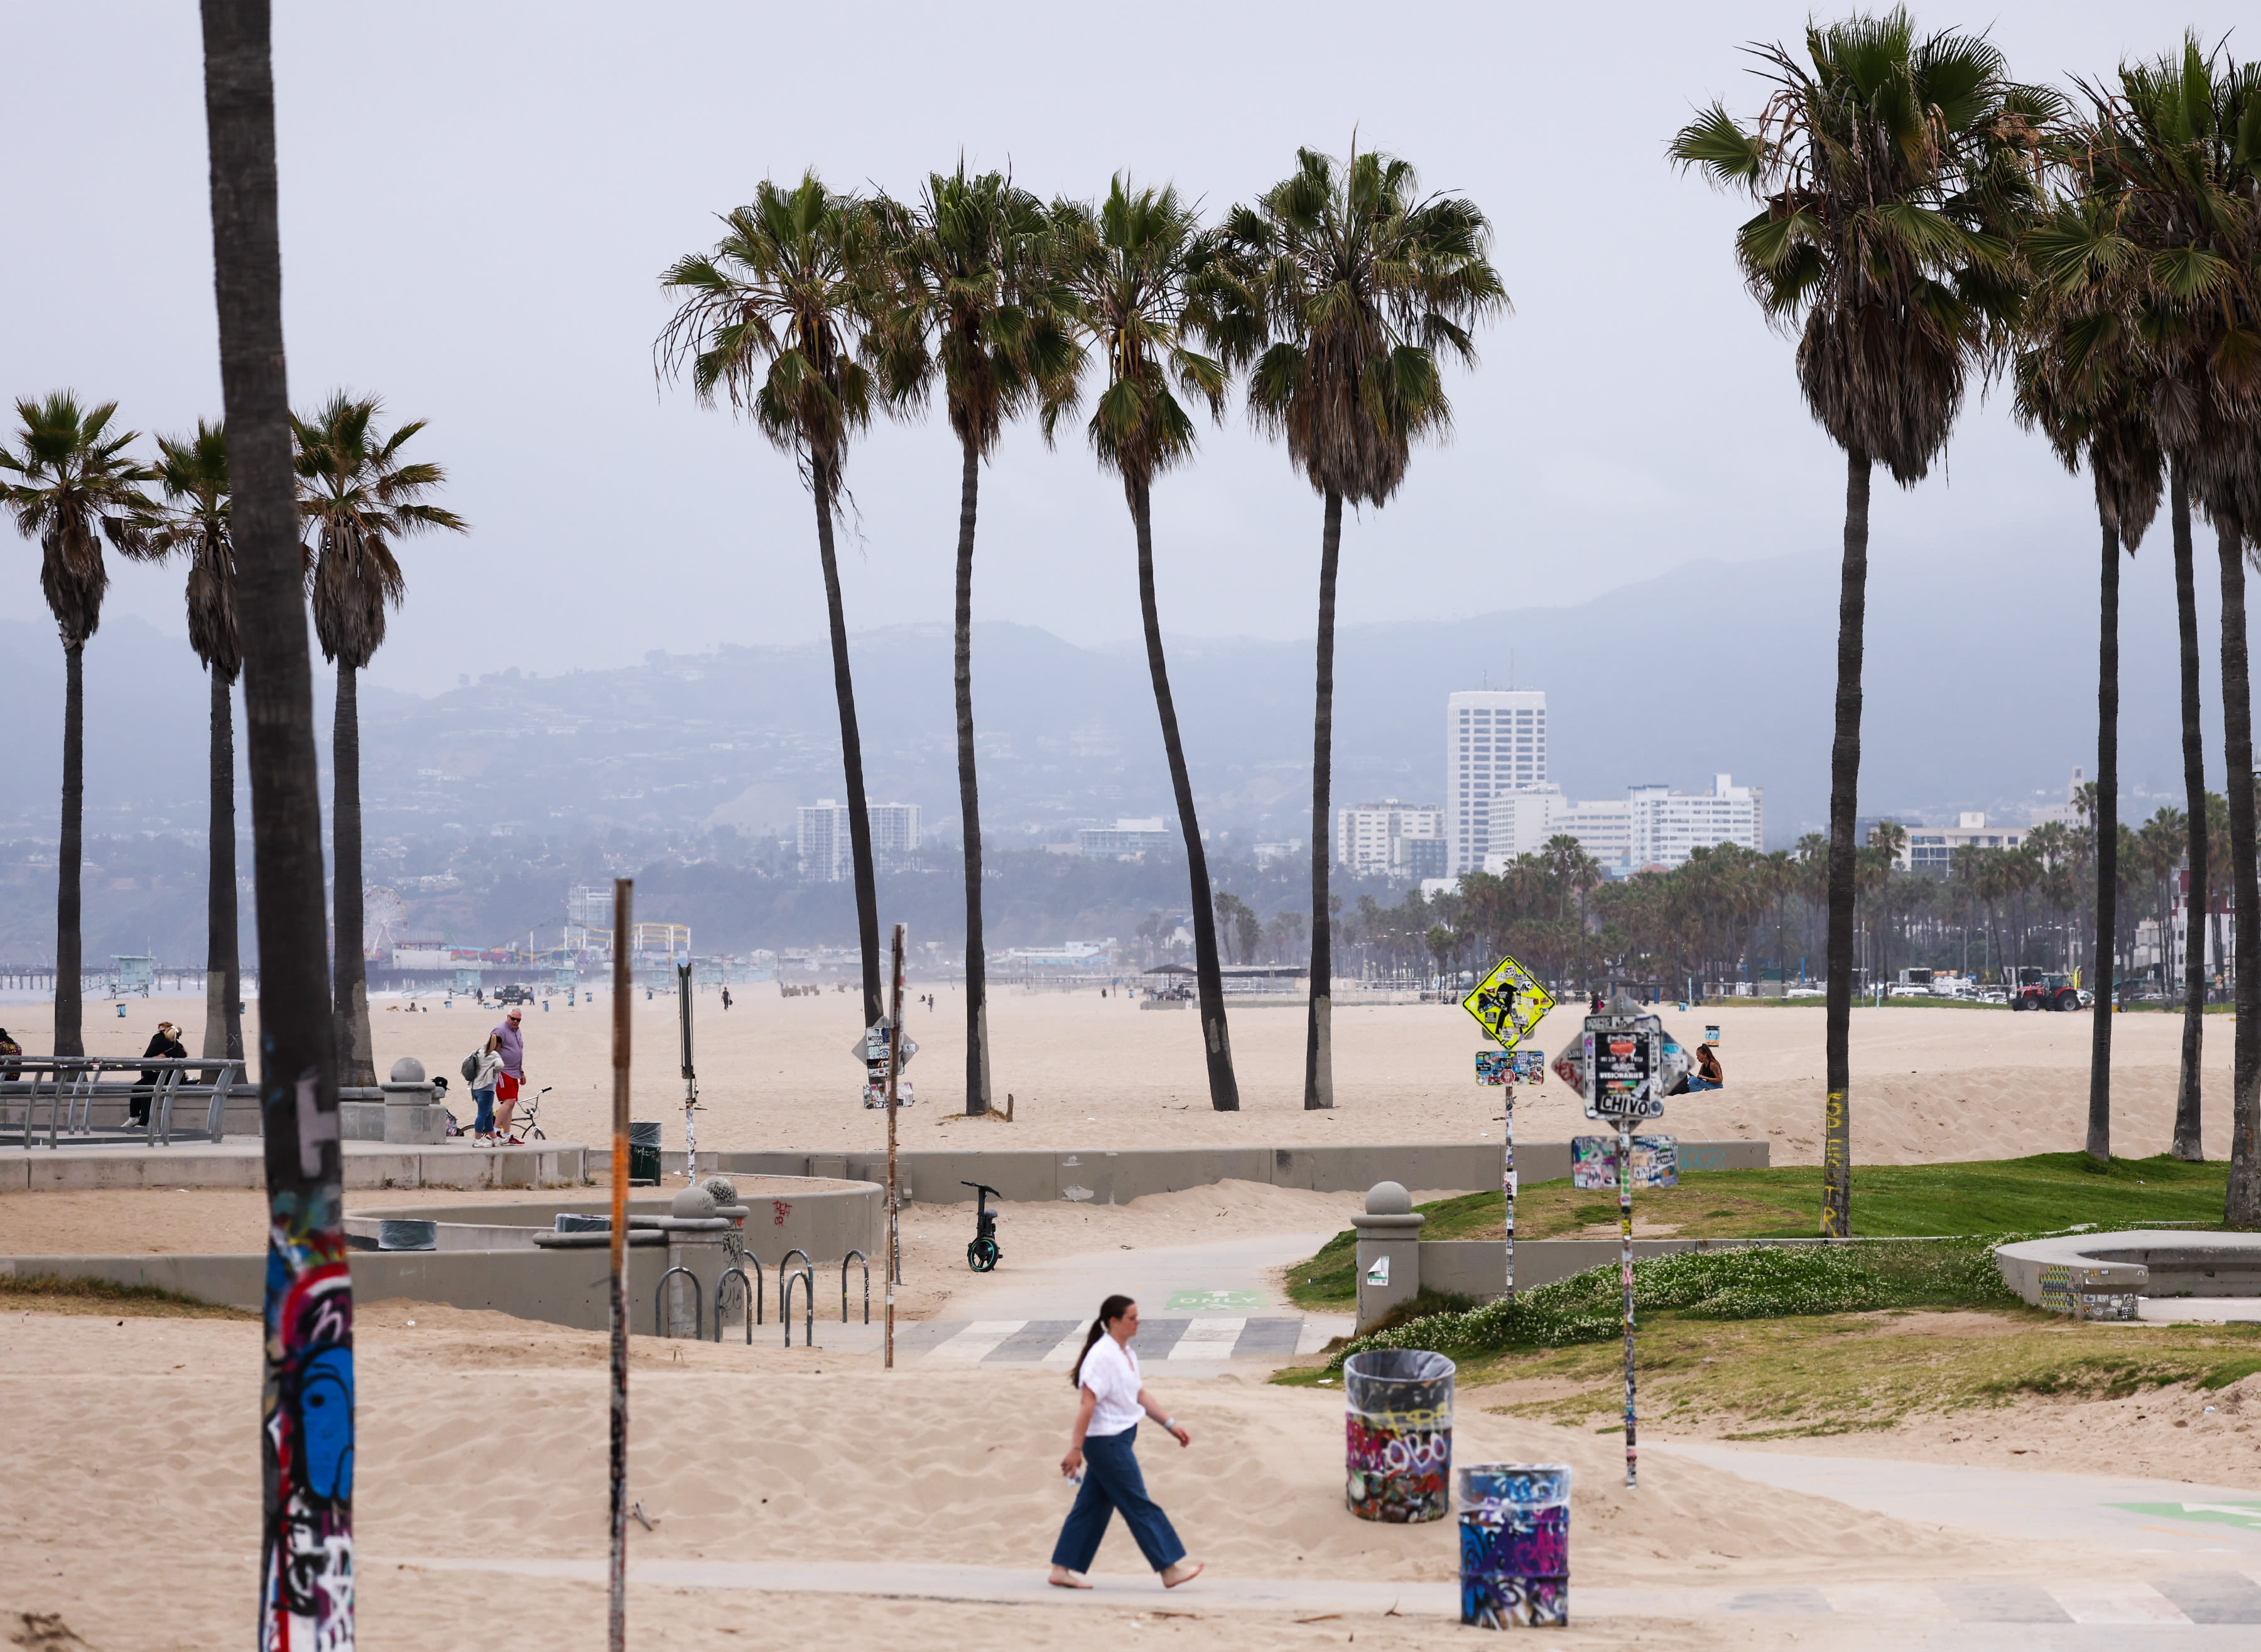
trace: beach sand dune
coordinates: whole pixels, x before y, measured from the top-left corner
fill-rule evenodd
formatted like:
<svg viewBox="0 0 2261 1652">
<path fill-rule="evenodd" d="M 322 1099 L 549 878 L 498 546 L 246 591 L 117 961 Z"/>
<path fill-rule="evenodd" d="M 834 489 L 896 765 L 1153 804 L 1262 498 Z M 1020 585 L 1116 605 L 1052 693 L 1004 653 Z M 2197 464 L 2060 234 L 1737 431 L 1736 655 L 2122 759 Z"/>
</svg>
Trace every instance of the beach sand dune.
<svg viewBox="0 0 2261 1652">
<path fill-rule="evenodd" d="M 965 1103 L 962 1000 L 946 985 L 934 988 L 938 1009 L 908 1008 L 906 1026 L 921 1048 L 908 1071 L 920 1100 L 901 1117 L 903 1145 L 1058 1148 L 1476 1141 L 1497 1134 L 1500 1094 L 1472 1082 L 1479 1032 L 1456 1005 L 1343 1005 L 1333 1016 L 1337 1108 L 1312 1113 L 1301 1107 L 1304 1012 L 1299 1008 L 1244 1008 L 1230 1017 L 1244 1110 L 1222 1115 L 1209 1109 L 1196 1019 L 1191 1011 L 1148 1012 L 1119 997 L 1001 990 L 990 1003 L 996 1102 L 1014 1096 L 1014 1124 L 955 1118 Z M 2011 1156 L 2080 1147 L 2087 1109 L 2090 1015 L 1899 1007 L 1854 1012 L 1852 1100 L 1856 1162 L 1904 1162 Z M 780 999 L 771 986 L 745 986 L 728 1013 L 710 991 L 696 1000 L 701 1148 L 867 1151 L 885 1145 L 884 1116 L 861 1106 L 862 1065 L 849 1054 L 861 1019 L 854 993 Z M 1777 1163 L 1818 1162 L 1823 1095 L 1823 1011 L 1818 1006 L 1725 1005 L 1663 1012 L 1668 1028 L 1691 1041 L 1717 1025 L 1730 1087 L 1719 1095 L 1676 1102 L 1668 1122 L 1682 1138 L 1767 1137 Z M 551 1140 L 602 1143 L 610 1137 L 609 999 L 565 1009 L 560 998 L 526 1019 L 530 1088 L 552 1087 L 541 1112 Z M 2123 1014 L 2114 1022 L 2114 1151 L 2134 1157 L 2163 1151 L 2169 1142 L 2178 1056 L 2178 1016 Z M 466 1123 L 472 1111 L 455 1069 L 499 1018 L 465 1002 L 425 1013 L 380 998 L 371 1014 L 380 1072 L 406 1054 L 455 1080 L 451 1105 Z M 676 1005 L 664 996 L 634 1004 L 635 1114 L 664 1121 L 669 1148 L 682 1148 Z M 199 1048 L 202 1002 L 129 999 L 122 1020 L 103 1002 L 89 1005 L 87 1042 L 93 1054 L 138 1055 L 161 1016 L 185 1024 L 189 1048 Z M 1519 1092 L 1517 1130 L 1525 1140 L 1562 1140 L 1590 1126 L 1563 1085 L 1554 1080 Z M 2210 1144 L 2225 1144 L 2232 1022 L 2208 1017 L 2205 1068 Z M 5 1010 L 6 1025 L 33 1051 L 49 1043 L 50 1008 L 35 1005 Z M 1577 1033 L 1582 1005 L 1557 1009 L 1531 1041 L 1550 1054 Z"/>
</svg>

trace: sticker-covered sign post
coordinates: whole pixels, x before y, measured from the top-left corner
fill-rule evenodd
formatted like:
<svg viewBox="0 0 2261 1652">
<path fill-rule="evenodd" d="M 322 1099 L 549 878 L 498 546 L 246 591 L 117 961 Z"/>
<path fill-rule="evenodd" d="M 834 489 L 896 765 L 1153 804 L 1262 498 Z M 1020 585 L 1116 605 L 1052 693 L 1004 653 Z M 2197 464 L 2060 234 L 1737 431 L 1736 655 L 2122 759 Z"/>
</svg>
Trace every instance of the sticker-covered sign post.
<svg viewBox="0 0 2261 1652">
<path fill-rule="evenodd" d="M 1633 1126 L 1635 1120 L 1660 1118 L 1663 1112 L 1662 1095 L 1669 1084 L 1667 1042 L 1658 1017 L 1642 1012 L 1622 995 L 1606 1012 L 1585 1018 L 1582 1037 L 1583 1074 L 1588 1117 L 1614 1120 L 1618 1127 L 1618 1176 L 1620 1221 L 1620 1262 L 1624 1336 L 1624 1426 L 1627 1487 L 1637 1484 L 1635 1331 L 1632 1234 Z"/>
<path fill-rule="evenodd" d="M 1518 1052 L 1516 1047 L 1535 1029 L 1554 1001 L 1537 978 L 1512 957 L 1504 957 L 1463 1001 L 1463 1006 L 1502 1048 L 1498 1053 L 1478 1052 L 1475 1058 L 1477 1083 L 1504 1087 L 1504 1162 L 1503 1166 L 1504 1295 L 1511 1299 L 1514 1292 L 1513 1250 L 1518 1179 L 1514 1157 L 1513 1118 L 1516 1080 L 1527 1076 L 1533 1083 L 1543 1082 L 1545 1064 L 1541 1052 Z"/>
</svg>

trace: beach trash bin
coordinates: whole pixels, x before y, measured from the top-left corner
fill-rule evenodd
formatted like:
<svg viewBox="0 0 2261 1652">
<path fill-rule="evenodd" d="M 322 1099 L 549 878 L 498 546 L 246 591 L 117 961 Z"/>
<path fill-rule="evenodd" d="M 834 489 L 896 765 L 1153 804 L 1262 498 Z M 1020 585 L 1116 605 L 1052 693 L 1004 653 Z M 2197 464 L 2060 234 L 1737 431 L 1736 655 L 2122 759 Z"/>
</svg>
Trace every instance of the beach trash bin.
<svg viewBox="0 0 2261 1652">
<path fill-rule="evenodd" d="M 631 1181 L 657 1184 L 661 1179 L 661 1122 L 633 1122 L 629 1126 L 629 1177 Z"/>
<path fill-rule="evenodd" d="M 1462 1624 L 1494 1629 L 1568 1626 L 1568 1538 L 1572 1470 L 1567 1465 L 1492 1463 L 1464 1466 L 1459 1473 Z"/>
<path fill-rule="evenodd" d="M 431 1220 L 383 1219 L 378 1223 L 377 1248 L 381 1251 L 429 1251 L 437 1249 L 437 1223 Z"/>
<path fill-rule="evenodd" d="M 1444 1519 L 1449 1509 L 1454 1363 L 1440 1353 L 1388 1348 L 1353 1355 L 1345 1362 L 1347 1506 L 1360 1518 L 1389 1523 L 1415 1523 Z"/>
</svg>

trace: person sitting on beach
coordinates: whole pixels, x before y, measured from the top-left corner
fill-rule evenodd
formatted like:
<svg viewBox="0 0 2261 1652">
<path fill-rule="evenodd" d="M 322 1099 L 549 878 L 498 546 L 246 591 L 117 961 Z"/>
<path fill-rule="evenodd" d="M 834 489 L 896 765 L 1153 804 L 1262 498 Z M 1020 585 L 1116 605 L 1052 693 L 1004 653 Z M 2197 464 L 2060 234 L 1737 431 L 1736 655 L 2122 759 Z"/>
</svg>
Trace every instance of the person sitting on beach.
<svg viewBox="0 0 2261 1652">
<path fill-rule="evenodd" d="M 1724 1071 L 1710 1043 L 1698 1044 L 1696 1053 L 1696 1069 L 1687 1076 L 1686 1089 L 1690 1093 L 1724 1089 Z"/>
<path fill-rule="evenodd" d="M 1148 1497 L 1132 1447 L 1140 1417 L 1152 1416 L 1184 1448 L 1190 1445 L 1189 1433 L 1166 1416 L 1142 1385 L 1137 1357 L 1128 1345 L 1139 1327 L 1137 1304 L 1128 1297 L 1112 1294 L 1104 1299 L 1070 1377 L 1079 1391 L 1080 1405 L 1060 1472 L 1073 1480 L 1085 1470 L 1078 1495 L 1056 1541 L 1048 1582 L 1055 1587 L 1090 1589 L 1085 1577 L 1114 1512 L 1119 1508 L 1142 1554 L 1166 1587 L 1174 1588 L 1199 1576 L 1204 1566 L 1187 1560 L 1184 1547 L 1163 1511 Z"/>
</svg>

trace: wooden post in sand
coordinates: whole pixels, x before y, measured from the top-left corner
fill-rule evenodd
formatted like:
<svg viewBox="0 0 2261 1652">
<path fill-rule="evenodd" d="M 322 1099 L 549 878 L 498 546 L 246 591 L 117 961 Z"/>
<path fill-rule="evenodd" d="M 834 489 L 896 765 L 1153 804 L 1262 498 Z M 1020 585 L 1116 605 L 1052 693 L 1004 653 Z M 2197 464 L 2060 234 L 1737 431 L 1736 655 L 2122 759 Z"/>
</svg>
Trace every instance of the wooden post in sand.
<svg viewBox="0 0 2261 1652">
<path fill-rule="evenodd" d="M 629 1169 L 631 982 L 627 946 L 632 905 L 633 880 L 617 878 L 614 884 L 614 955 L 613 974 L 613 1143 L 611 1161 L 610 1319 L 609 1595 L 608 1652 L 624 1652 L 627 1498 L 628 1328 L 627 1288 L 627 1200 Z"/>
<path fill-rule="evenodd" d="M 887 1022 L 888 1066 L 886 1086 L 887 1145 L 887 1209 L 886 1319 L 884 1334 L 884 1369 L 893 1369 L 896 1287 L 901 1279 L 899 1238 L 899 1191 L 897 1174 L 897 1132 L 902 1034 L 901 1021 L 907 928 L 903 924 L 894 925 L 892 944 L 892 990 Z"/>
</svg>

